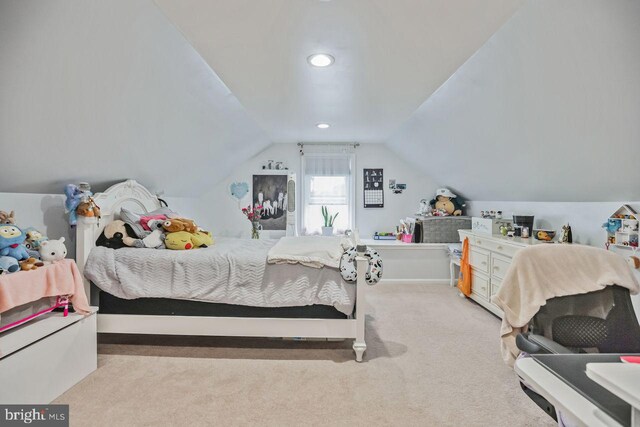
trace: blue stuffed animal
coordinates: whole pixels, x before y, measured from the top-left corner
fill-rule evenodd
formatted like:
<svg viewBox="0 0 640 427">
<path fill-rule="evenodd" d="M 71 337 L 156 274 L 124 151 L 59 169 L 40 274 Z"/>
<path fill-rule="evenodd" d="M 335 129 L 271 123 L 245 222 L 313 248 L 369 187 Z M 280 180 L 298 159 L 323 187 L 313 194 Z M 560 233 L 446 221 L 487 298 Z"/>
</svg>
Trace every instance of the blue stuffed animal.
<svg viewBox="0 0 640 427">
<path fill-rule="evenodd" d="M 73 184 L 68 184 L 65 188 L 65 196 L 66 194 L 65 207 L 66 210 L 69 214 L 69 224 L 74 227 L 77 223 L 77 217 L 76 210 L 78 206 L 81 202 L 83 195 L 83 191 L 77 186 Z"/>
<path fill-rule="evenodd" d="M 602 227 L 606 229 L 609 234 L 614 234 L 621 228 L 622 224 L 621 220 L 619 219 L 610 218 L 607 222 L 602 225 Z"/>
<path fill-rule="evenodd" d="M 14 225 L 4 224 L 0 226 L 0 256 L 9 256 L 19 260 L 29 259 L 29 255 L 23 243 L 26 238 L 26 234 L 18 227 Z"/>
<path fill-rule="evenodd" d="M 15 272 L 20 270 L 20 266 L 18 262 L 15 258 L 7 256 L 0 256 L 0 274 L 6 274 Z"/>
</svg>

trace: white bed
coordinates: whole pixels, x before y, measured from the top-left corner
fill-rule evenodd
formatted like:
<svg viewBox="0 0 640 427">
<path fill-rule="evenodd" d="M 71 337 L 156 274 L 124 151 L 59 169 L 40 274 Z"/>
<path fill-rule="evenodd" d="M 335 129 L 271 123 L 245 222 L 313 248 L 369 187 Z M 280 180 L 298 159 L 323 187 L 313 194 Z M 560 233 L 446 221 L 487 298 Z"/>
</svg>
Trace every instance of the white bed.
<svg viewBox="0 0 640 427">
<path fill-rule="evenodd" d="M 364 334 L 365 330 L 365 314 L 367 285 L 364 279 L 368 261 L 363 255 L 356 258 L 359 279 L 355 285 L 356 306 L 351 317 L 344 319 L 240 317 L 223 317 L 123 314 L 98 314 L 98 332 L 103 333 L 190 335 L 225 336 L 329 338 L 334 339 L 354 339 L 353 347 L 357 361 L 361 362 L 366 347 Z M 83 272 L 91 251 L 95 246 L 95 242 L 105 225 L 117 218 L 122 207 L 139 212 L 149 212 L 160 208 L 159 200 L 144 187 L 131 179 L 113 186 L 103 193 L 96 194 L 94 199 L 101 210 L 102 216 L 99 222 L 94 218 L 79 217 L 77 228 L 76 255 L 78 267 Z M 92 301 L 90 284 L 85 278 L 85 288 Z"/>
</svg>

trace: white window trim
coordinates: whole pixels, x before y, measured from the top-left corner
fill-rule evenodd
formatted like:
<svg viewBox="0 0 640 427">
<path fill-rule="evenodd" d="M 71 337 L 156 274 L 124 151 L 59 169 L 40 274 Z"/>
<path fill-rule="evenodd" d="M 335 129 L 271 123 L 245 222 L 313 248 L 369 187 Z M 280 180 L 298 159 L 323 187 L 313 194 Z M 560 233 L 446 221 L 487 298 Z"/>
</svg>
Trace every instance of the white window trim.
<svg viewBox="0 0 640 427">
<path fill-rule="evenodd" d="M 305 169 L 305 159 L 311 157 L 348 157 L 350 165 L 349 188 L 349 195 L 348 202 L 350 207 L 349 222 L 351 230 L 356 230 L 356 216 L 356 183 L 357 179 L 356 174 L 357 169 L 356 162 L 356 153 L 327 153 L 319 152 L 317 153 L 306 153 L 301 156 L 300 171 L 300 181 L 298 185 L 300 189 L 300 202 L 301 202 L 299 230 L 300 234 L 306 234 L 305 213 L 308 195 Z"/>
</svg>

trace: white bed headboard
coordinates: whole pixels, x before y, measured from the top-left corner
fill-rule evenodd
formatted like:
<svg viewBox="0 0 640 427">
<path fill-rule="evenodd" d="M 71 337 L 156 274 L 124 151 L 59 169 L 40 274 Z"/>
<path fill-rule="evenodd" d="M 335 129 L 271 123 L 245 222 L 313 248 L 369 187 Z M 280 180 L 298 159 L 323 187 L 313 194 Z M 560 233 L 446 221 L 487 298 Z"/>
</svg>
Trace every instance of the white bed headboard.
<svg viewBox="0 0 640 427">
<path fill-rule="evenodd" d="M 101 211 L 101 219 L 78 216 L 76 231 L 76 261 L 80 272 L 84 274 L 84 268 L 90 252 L 93 248 L 105 225 L 119 218 L 120 208 L 125 207 L 135 212 L 150 212 L 161 207 L 159 199 L 147 189 L 134 180 L 128 180 L 111 186 L 104 192 L 95 194 L 93 199 Z M 90 288 L 89 283 L 84 277 L 86 295 L 90 298 Z"/>
</svg>

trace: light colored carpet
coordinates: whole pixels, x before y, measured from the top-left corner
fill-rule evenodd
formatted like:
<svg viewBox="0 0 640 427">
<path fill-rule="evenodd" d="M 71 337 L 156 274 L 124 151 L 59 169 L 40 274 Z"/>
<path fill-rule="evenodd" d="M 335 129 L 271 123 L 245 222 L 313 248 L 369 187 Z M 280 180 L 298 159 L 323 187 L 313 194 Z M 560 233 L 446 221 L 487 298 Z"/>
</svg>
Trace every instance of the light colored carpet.
<svg viewBox="0 0 640 427">
<path fill-rule="evenodd" d="M 458 297 L 455 289 L 446 286 L 382 285 L 371 288 L 365 361 L 359 364 L 354 361 L 350 342 L 300 342 L 235 338 L 101 336 L 98 370 L 55 401 L 70 404 L 71 425 L 131 426 L 136 425 L 272 425 L 337 425 L 362 426 L 385 425 L 458 426 L 538 426 L 553 425 L 550 418 L 531 402 L 520 389 L 514 372 L 501 361 L 498 342 L 499 320 L 472 302 Z"/>
</svg>

